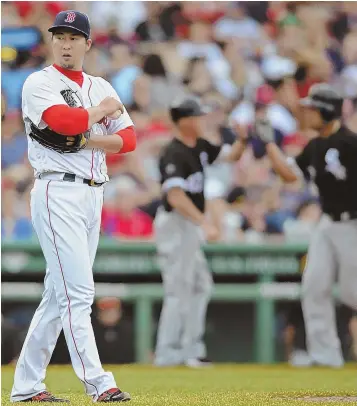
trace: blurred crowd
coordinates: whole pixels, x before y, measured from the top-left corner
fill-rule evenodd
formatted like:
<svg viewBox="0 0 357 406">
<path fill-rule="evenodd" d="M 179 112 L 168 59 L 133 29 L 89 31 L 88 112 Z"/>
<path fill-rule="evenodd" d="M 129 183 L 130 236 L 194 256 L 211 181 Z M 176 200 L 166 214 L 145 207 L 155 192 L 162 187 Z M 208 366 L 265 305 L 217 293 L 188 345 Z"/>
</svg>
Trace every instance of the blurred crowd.
<svg viewBox="0 0 357 406">
<path fill-rule="evenodd" d="M 50 35 L 47 31 L 58 11 L 73 8 L 87 13 L 91 19 L 93 46 L 86 59 L 84 69 L 86 73 L 106 78 L 113 86 L 126 106 L 136 127 L 138 147 L 135 153 L 124 155 L 108 155 L 107 162 L 111 182 L 106 186 L 102 226 L 102 235 L 123 239 L 152 239 L 152 224 L 160 199 L 158 160 L 161 149 L 172 138 L 173 130 L 167 111 L 170 102 L 182 92 L 196 95 L 213 108 L 205 122 L 205 131 L 231 144 L 241 132 L 254 132 L 254 120 L 260 114 L 267 114 L 275 129 L 277 143 L 290 157 L 298 154 L 311 137 L 315 136 L 304 121 L 298 102 L 299 98 L 305 96 L 312 84 L 326 81 L 337 85 L 345 95 L 344 117 L 347 121 L 356 107 L 357 93 L 357 2 L 228 2 L 224 1 L 190 2 L 95 1 L 43 2 L 2 2 L 2 239 L 7 240 L 21 240 L 33 238 L 28 202 L 34 176 L 27 160 L 27 143 L 21 117 L 21 88 L 27 76 L 51 63 Z M 222 241 L 260 242 L 266 239 L 274 240 L 307 241 L 321 214 L 317 195 L 312 187 L 300 184 L 283 185 L 272 171 L 264 149 L 253 137 L 241 161 L 234 165 L 214 165 L 207 171 L 206 192 L 209 214 L 220 229 Z"/>
</svg>

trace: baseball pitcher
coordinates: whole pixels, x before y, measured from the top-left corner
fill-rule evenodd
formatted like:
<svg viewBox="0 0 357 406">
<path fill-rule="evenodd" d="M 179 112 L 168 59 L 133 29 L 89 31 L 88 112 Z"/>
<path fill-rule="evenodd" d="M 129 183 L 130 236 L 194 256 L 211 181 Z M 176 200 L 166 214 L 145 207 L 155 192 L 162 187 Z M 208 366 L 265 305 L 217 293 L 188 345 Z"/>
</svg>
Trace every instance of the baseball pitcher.
<svg viewBox="0 0 357 406">
<path fill-rule="evenodd" d="M 74 371 L 83 384 L 86 392 L 95 402 L 118 402 L 130 400 L 130 395 L 119 389 L 112 374 L 103 370 L 98 354 L 90 316 L 94 295 L 94 284 L 92 270 L 99 237 L 104 185 L 108 180 L 106 165 L 106 152 L 117 153 L 129 152 L 135 149 L 135 134 L 132 122 L 115 91 L 109 83 L 100 77 L 93 77 L 82 72 L 83 59 L 91 46 L 89 19 L 86 15 L 76 11 L 64 11 L 57 14 L 54 25 L 48 30 L 52 33 L 52 47 L 55 64 L 29 76 L 23 87 L 22 111 L 28 138 L 28 154 L 36 179 L 31 195 L 31 209 L 32 219 L 47 265 L 43 297 L 30 325 L 16 368 L 11 398 L 11 402 L 55 402 L 64 401 L 47 392 L 43 380 L 58 337 L 63 328 Z"/>
</svg>

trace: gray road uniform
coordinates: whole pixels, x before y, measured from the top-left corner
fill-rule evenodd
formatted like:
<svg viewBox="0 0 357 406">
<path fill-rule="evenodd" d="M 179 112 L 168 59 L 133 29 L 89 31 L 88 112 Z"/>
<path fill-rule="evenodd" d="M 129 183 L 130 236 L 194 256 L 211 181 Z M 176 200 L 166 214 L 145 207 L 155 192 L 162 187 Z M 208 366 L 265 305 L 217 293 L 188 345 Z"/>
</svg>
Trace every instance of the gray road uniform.
<svg viewBox="0 0 357 406">
<path fill-rule="evenodd" d="M 201 228 L 174 210 L 167 201 L 167 193 L 171 188 L 178 187 L 182 188 L 198 209 L 203 212 L 205 204 L 204 193 L 204 168 L 215 161 L 221 151 L 221 147 L 213 145 L 203 139 L 199 139 L 195 148 L 190 148 L 177 139 L 173 139 L 163 152 L 160 162 L 160 168 L 163 197 L 163 203 L 157 214 L 154 225 L 159 262 L 162 273 L 164 289 L 164 300 L 159 325 L 155 364 L 160 365 L 174 365 L 184 363 L 191 359 L 197 359 L 206 357 L 206 351 L 203 339 L 205 328 L 206 309 L 211 295 L 212 287 L 212 280 L 202 248 L 204 237 Z"/>
<path fill-rule="evenodd" d="M 303 275 L 303 294 L 302 303 L 306 327 L 308 349 L 312 362 L 319 364 L 334 366 L 343 366 L 341 347 L 336 328 L 335 311 L 332 290 L 336 281 L 338 282 L 340 301 L 357 311 L 357 135 L 346 128 L 342 126 L 337 132 L 326 138 L 319 137 L 310 141 L 302 152 L 295 160 L 305 178 L 314 182 L 318 188 L 319 192 L 323 215 L 309 246 L 306 268 Z"/>
</svg>

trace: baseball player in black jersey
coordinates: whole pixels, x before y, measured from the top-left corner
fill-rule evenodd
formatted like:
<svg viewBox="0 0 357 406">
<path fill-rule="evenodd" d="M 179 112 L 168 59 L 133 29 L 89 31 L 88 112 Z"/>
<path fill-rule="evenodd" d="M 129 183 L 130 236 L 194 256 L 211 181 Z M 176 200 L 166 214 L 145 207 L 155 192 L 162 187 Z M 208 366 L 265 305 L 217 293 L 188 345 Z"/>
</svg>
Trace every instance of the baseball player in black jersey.
<svg viewBox="0 0 357 406">
<path fill-rule="evenodd" d="M 164 300 L 159 325 L 155 361 L 156 366 L 163 366 L 185 364 L 192 367 L 206 366 L 206 350 L 203 341 L 205 326 L 206 311 L 212 288 L 212 279 L 201 246 L 206 241 L 214 241 L 218 236 L 218 230 L 205 218 L 204 179 L 204 171 L 207 166 L 218 160 L 232 162 L 238 160 L 244 151 L 246 139 L 237 140 L 233 145 L 215 145 L 201 136 L 201 121 L 207 112 L 196 99 L 187 97 L 172 106 L 170 110 L 171 117 L 176 129 L 176 135 L 164 150 L 160 160 L 160 167 L 163 201 L 162 206 L 158 211 L 154 224 L 159 262 L 162 273 L 164 289 Z"/>
<path fill-rule="evenodd" d="M 338 281 L 340 300 L 353 309 L 357 309 L 357 139 L 357 135 L 341 123 L 343 99 L 333 88 L 326 84 L 319 84 L 311 87 L 308 97 L 301 100 L 309 127 L 318 131 L 319 136 L 311 140 L 300 154 L 293 160 L 289 161 L 274 143 L 272 130 L 266 119 L 256 123 L 257 131 L 260 138 L 266 143 L 268 155 L 276 172 L 287 182 L 294 182 L 301 176 L 308 180 L 313 181 L 318 188 L 323 214 L 322 218 L 310 243 L 307 261 L 302 280 L 302 303 L 307 339 L 307 346 L 310 359 L 309 363 L 337 367 L 343 366 L 343 360 L 340 343 L 336 329 L 335 311 L 332 292 L 334 284 Z"/>
</svg>

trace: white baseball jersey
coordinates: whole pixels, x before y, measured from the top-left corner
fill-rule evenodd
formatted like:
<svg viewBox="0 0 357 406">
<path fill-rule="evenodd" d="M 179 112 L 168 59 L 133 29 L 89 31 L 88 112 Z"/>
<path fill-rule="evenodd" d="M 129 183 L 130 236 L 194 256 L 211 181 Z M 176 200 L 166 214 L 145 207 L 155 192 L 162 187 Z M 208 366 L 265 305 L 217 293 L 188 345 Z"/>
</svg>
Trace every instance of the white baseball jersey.
<svg viewBox="0 0 357 406">
<path fill-rule="evenodd" d="M 52 65 L 42 70 L 31 74 L 25 82 L 22 95 L 22 110 L 27 136 L 30 132 L 30 122 L 42 129 L 48 125 L 42 120 L 42 114 L 50 107 L 56 105 L 68 105 L 72 107 L 82 107 L 86 109 L 91 107 L 98 106 L 105 97 L 110 96 L 120 101 L 119 97 L 112 86 L 103 78 L 91 76 L 83 73 L 84 80 L 82 87 L 61 73 Z M 45 147 L 28 137 L 29 149 L 28 154 L 30 163 L 34 169 L 36 177 L 45 172 L 60 172 L 71 173 L 87 179 L 92 179 L 96 182 L 108 182 L 105 151 L 98 149 L 86 149 L 77 153 L 61 154 Z M 120 130 L 134 124 L 125 110 L 118 120 L 107 119 L 93 125 L 90 130 L 93 135 L 107 135 L 114 134 Z"/>
</svg>

